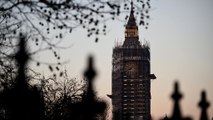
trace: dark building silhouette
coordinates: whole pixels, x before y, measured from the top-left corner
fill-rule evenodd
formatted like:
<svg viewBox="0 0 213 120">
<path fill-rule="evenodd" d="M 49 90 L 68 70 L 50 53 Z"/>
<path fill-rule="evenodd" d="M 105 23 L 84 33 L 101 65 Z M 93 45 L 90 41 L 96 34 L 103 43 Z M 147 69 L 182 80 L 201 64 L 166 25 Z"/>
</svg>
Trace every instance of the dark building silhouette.
<svg viewBox="0 0 213 120">
<path fill-rule="evenodd" d="M 113 68 L 112 69 L 112 94 L 111 99 L 112 97 L 113 113 L 113 120 L 150 120 L 151 118 L 150 111 L 151 113 L 151 89 L 150 80 L 156 78 L 154 74 L 150 74 L 150 49 L 148 44 L 143 44 L 139 41 L 138 28 L 135 20 L 133 8 L 133 4 L 131 1 L 131 10 L 128 22 L 127 23 L 125 31 L 125 41 L 121 44 L 116 44 L 113 50 L 112 61 Z"/>
</svg>

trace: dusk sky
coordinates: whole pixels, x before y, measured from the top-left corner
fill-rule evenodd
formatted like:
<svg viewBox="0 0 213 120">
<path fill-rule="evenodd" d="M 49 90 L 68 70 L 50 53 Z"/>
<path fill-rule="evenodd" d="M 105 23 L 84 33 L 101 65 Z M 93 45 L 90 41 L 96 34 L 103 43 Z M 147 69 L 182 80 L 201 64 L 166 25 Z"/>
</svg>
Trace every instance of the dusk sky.
<svg viewBox="0 0 213 120">
<path fill-rule="evenodd" d="M 192 115 L 194 119 L 197 120 L 200 115 L 200 110 L 198 107 L 198 103 L 200 100 L 200 94 L 204 88 L 207 92 L 207 100 L 212 103 L 209 109 L 208 108 L 209 118 L 213 117 L 213 53 L 213 0 L 151 0 L 152 9 L 150 11 L 149 29 L 145 30 L 143 26 L 139 26 L 139 37 L 141 41 L 147 40 L 150 42 L 151 50 L 151 73 L 154 73 L 157 77 L 157 79 L 151 82 L 152 103 L 151 108 L 151 113 L 155 120 L 166 115 L 170 115 L 173 107 L 173 103 L 170 98 L 170 96 L 173 91 L 173 87 L 174 81 L 178 80 L 180 85 L 180 91 L 184 94 L 184 98 L 181 101 L 181 108 L 184 116 Z M 67 69 L 70 76 L 82 79 L 82 74 L 86 66 L 86 59 L 90 53 L 95 56 L 95 66 L 98 71 L 98 75 L 96 78 L 97 87 L 96 89 L 100 96 L 106 96 L 106 94 L 111 94 L 111 85 L 112 53 L 113 46 L 115 45 L 115 41 L 124 42 L 124 23 L 117 21 L 111 21 L 107 22 L 108 34 L 105 36 L 100 36 L 99 42 L 95 43 L 93 38 L 87 38 L 86 31 L 81 28 L 77 29 L 71 34 L 66 36 L 65 40 L 63 42 L 64 45 L 72 45 L 71 49 L 61 50 L 60 54 L 63 59 L 70 61 L 62 67 Z M 48 55 L 43 54 L 38 57 L 41 59 L 49 59 Z M 45 72 L 49 70 L 44 67 L 39 67 L 40 71 Z"/>
</svg>

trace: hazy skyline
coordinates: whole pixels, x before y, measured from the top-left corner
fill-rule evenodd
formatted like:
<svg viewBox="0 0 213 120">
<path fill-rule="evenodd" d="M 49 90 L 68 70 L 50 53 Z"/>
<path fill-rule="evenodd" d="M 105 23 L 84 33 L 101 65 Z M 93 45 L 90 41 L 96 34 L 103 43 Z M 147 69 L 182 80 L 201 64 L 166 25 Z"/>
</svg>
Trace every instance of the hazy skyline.
<svg viewBox="0 0 213 120">
<path fill-rule="evenodd" d="M 139 26 L 139 37 L 142 42 L 145 39 L 149 41 L 151 46 L 151 73 L 154 73 L 158 78 L 151 83 L 152 100 L 151 111 L 154 119 L 158 119 L 166 114 L 170 116 L 173 105 L 170 96 L 173 91 L 173 85 L 175 80 L 178 80 L 180 85 L 180 89 L 184 96 L 181 102 L 182 111 L 184 116 L 187 115 L 193 116 L 195 120 L 200 116 L 200 110 L 197 105 L 200 100 L 200 94 L 204 88 L 207 92 L 207 100 L 212 103 L 209 109 L 208 108 L 209 117 L 213 117 L 213 95 L 212 93 L 213 89 L 212 84 L 213 86 L 213 46 L 213 13 L 212 15 L 213 7 L 213 1 L 211 0 L 152 0 L 151 3 L 152 8 L 150 14 L 151 19 L 149 22 L 149 29 L 145 30 L 143 26 Z M 80 28 L 75 30 L 71 35 L 67 35 L 65 40 L 63 41 L 63 45 L 72 44 L 74 45 L 69 49 L 60 51 L 61 57 L 65 60 L 70 60 L 69 63 L 64 66 L 72 77 L 82 78 L 82 74 L 86 66 L 86 59 L 89 53 L 90 54 L 94 55 L 96 63 L 95 65 L 98 71 L 97 81 L 97 90 L 100 95 L 104 96 L 111 93 L 111 87 L 112 51 L 115 41 L 124 42 L 124 29 L 123 23 L 116 21 L 107 22 L 108 34 L 105 36 L 101 36 L 99 42 L 95 43 L 93 38 L 87 38 L 86 32 Z M 50 55 L 43 54 L 38 57 L 42 60 L 48 59 Z M 39 66 L 40 72 L 45 72 L 49 70 Z"/>
</svg>

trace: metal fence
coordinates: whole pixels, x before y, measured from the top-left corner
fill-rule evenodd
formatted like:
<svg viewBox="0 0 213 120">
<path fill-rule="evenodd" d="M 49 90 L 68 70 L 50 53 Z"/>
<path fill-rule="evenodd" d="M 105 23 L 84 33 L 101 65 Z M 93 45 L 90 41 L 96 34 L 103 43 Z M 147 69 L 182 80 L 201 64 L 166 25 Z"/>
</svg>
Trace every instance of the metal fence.
<svg viewBox="0 0 213 120">
<path fill-rule="evenodd" d="M 25 48 L 25 37 L 22 36 L 20 39 L 19 50 L 17 53 L 15 58 L 18 64 L 18 74 L 16 78 L 16 83 L 14 87 L 9 89 L 4 89 L 0 94 L 0 120 L 48 120 L 50 119 L 53 120 L 57 118 L 46 118 L 45 113 L 44 100 L 42 91 L 36 87 L 29 87 L 26 79 L 24 70 L 27 63 L 29 57 Z M 93 67 L 94 62 L 92 57 L 90 56 L 88 60 L 88 66 L 84 74 L 87 82 L 87 88 L 84 93 L 82 100 L 76 103 L 72 103 L 67 111 L 69 115 L 64 116 L 63 120 L 95 120 L 102 119 L 100 120 L 108 119 L 106 113 L 107 104 L 103 101 L 97 99 L 96 95 L 93 89 L 93 85 L 94 79 L 96 72 Z M 172 95 L 171 95 L 174 105 L 173 111 L 171 116 L 166 116 L 161 120 L 193 120 L 189 117 L 182 116 L 182 113 L 180 109 L 180 99 L 182 98 L 182 94 L 179 91 L 179 87 L 178 82 L 175 82 L 174 87 L 174 91 Z M 210 119 L 207 113 L 208 107 L 209 109 L 210 104 L 207 100 L 207 96 L 205 91 L 201 91 L 201 99 L 198 104 L 201 110 L 200 116 L 200 120 L 208 120 Z"/>
</svg>

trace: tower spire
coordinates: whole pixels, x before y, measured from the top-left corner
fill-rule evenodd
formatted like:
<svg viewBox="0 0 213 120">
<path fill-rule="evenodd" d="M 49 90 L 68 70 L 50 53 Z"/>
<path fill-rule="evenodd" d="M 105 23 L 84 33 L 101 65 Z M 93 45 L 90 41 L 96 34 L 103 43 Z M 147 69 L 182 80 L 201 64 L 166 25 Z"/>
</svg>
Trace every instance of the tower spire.
<svg viewBox="0 0 213 120">
<path fill-rule="evenodd" d="M 136 23 L 136 20 L 134 15 L 134 11 L 133 0 L 131 0 L 131 8 L 129 18 L 126 26 L 125 37 L 126 38 L 138 38 L 138 27 Z"/>
<path fill-rule="evenodd" d="M 137 27 L 135 20 L 134 11 L 133 1 L 131 0 L 131 9 L 129 19 L 127 23 L 127 26 L 125 27 Z"/>
<path fill-rule="evenodd" d="M 131 0 L 131 13 L 134 13 L 134 11 L 133 8 L 134 10 L 133 5 L 133 1 Z"/>
</svg>

